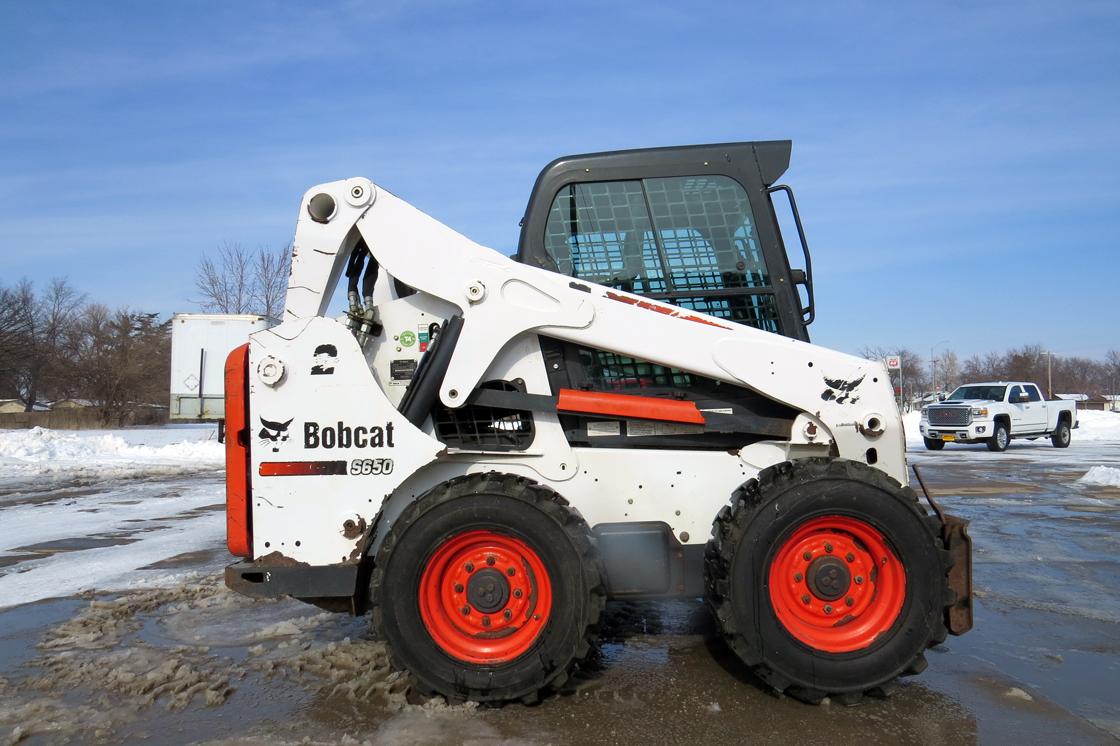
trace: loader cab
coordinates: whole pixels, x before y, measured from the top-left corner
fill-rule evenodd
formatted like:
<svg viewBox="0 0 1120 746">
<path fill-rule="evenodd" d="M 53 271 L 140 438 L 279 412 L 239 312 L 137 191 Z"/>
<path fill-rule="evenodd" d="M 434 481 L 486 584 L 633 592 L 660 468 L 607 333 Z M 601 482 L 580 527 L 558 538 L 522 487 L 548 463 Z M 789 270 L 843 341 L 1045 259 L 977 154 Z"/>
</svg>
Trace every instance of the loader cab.
<svg viewBox="0 0 1120 746">
<path fill-rule="evenodd" d="M 537 177 L 522 224 L 517 261 L 805 341 L 814 315 L 810 257 L 791 190 L 775 183 L 789 166 L 791 141 L 769 141 L 617 151 L 564 157 L 551 162 Z M 804 269 L 791 269 L 772 199 L 779 190 L 786 194 L 803 250 Z"/>
</svg>

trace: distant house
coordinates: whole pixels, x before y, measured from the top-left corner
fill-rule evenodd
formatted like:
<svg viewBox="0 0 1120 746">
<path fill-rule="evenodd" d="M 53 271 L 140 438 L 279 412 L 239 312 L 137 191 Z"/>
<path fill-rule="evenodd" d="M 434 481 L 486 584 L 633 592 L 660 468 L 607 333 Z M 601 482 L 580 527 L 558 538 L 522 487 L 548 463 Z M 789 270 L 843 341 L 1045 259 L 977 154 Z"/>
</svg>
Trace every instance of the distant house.
<svg viewBox="0 0 1120 746">
<path fill-rule="evenodd" d="M 1112 408 L 1112 403 L 1103 396 L 1098 394 L 1088 396 L 1083 400 L 1078 401 L 1077 406 L 1081 410 L 1107 411 Z"/>
<path fill-rule="evenodd" d="M 1056 396 L 1060 399 L 1076 401 L 1078 409 L 1083 410 L 1106 411 L 1120 411 L 1120 395 L 1080 394 L 1059 394 Z"/>
<path fill-rule="evenodd" d="M 51 409 L 70 409 L 89 408 L 96 405 L 90 400 L 71 398 L 57 400 L 51 404 Z"/>
<path fill-rule="evenodd" d="M 0 399 L 0 414 L 11 414 L 22 413 L 26 411 L 26 406 L 21 400 L 15 399 Z M 32 411 L 47 411 L 51 408 L 43 403 L 37 402 L 32 406 Z"/>
</svg>

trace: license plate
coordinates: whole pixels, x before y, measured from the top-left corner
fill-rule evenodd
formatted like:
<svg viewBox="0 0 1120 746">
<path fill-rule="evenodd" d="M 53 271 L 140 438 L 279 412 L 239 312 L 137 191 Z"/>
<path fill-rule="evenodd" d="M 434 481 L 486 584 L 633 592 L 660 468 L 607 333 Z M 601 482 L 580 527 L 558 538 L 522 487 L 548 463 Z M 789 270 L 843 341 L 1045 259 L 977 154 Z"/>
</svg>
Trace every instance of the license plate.
<svg viewBox="0 0 1120 746">
<path fill-rule="evenodd" d="M 947 434 L 942 436 L 942 440 L 945 442 L 952 442 L 956 441 L 956 435 Z"/>
</svg>

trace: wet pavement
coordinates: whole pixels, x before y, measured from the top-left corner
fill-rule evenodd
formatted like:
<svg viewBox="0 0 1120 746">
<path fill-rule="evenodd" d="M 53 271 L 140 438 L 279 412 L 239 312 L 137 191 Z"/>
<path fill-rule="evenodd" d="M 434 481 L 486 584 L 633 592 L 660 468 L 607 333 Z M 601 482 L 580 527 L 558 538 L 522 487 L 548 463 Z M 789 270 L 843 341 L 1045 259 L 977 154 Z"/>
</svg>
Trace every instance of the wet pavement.
<svg viewBox="0 0 1120 746">
<path fill-rule="evenodd" d="M 365 620 L 325 613 L 294 601 L 260 602 L 240 597 L 220 586 L 217 570 L 226 560 L 219 532 L 187 553 L 166 552 L 137 573 L 176 581 L 124 592 L 48 599 L 0 611 L 0 743 L 88 743 L 134 741 L 157 743 L 553 743 L 907 743 L 1117 743 L 1120 720 L 1120 489 L 1077 484 L 1090 464 L 1120 465 L 1120 450 L 1112 446 L 1058 453 L 1043 445 L 1016 445 L 1004 455 L 963 448 L 911 455 L 943 508 L 969 519 L 975 544 L 976 628 L 930 652 L 927 672 L 903 681 L 892 697 L 848 707 L 830 703 L 815 707 L 769 694 L 717 639 L 708 613 L 698 601 L 609 605 L 598 653 L 567 691 L 534 706 L 479 707 L 416 697 L 406 676 L 391 671 L 382 646 L 365 638 Z M 142 528 L 205 523 L 218 515 L 210 495 L 192 493 L 205 481 L 220 496 L 218 478 L 208 474 L 187 487 L 180 479 L 131 488 L 148 506 L 133 530 L 106 521 L 93 539 L 39 535 L 7 557 L 48 557 L 80 571 L 83 554 L 127 551 Z M 169 512 L 149 507 L 160 489 L 192 497 L 168 500 Z M 71 494 L 72 507 L 96 507 L 99 493 Z M 25 560 L 15 559 L 0 572 L 18 572 Z M 37 494 L 37 505 L 50 511 L 51 500 Z"/>
</svg>

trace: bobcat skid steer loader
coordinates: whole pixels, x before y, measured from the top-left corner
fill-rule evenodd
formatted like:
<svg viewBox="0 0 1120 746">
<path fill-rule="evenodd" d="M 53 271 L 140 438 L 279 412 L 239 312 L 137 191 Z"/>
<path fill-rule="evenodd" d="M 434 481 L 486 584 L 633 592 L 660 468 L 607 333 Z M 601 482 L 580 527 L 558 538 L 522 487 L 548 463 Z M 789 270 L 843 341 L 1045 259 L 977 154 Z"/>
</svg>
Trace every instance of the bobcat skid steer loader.
<svg viewBox="0 0 1120 746">
<path fill-rule="evenodd" d="M 789 163 L 789 142 L 760 142 L 596 154 L 556 160 L 540 175 L 526 214 L 517 261 L 478 245 L 363 177 L 309 189 L 300 205 L 284 319 L 232 352 L 226 366 L 228 546 L 242 560 L 226 569 L 228 586 L 252 596 L 285 595 L 371 617 L 372 630 L 423 690 L 475 701 L 531 700 L 562 685 L 596 641 L 597 622 L 607 599 L 705 598 L 728 645 L 774 689 L 811 702 L 886 690 L 897 676 L 922 671 L 925 649 L 970 628 L 970 545 L 962 520 L 927 511 L 908 486 L 903 429 L 883 365 L 812 345 L 804 328 L 812 319 L 812 277 L 798 219 L 806 269 L 790 269 L 772 202 L 776 181 Z M 328 317 L 334 290 L 345 275 L 350 310 Z"/>
</svg>

